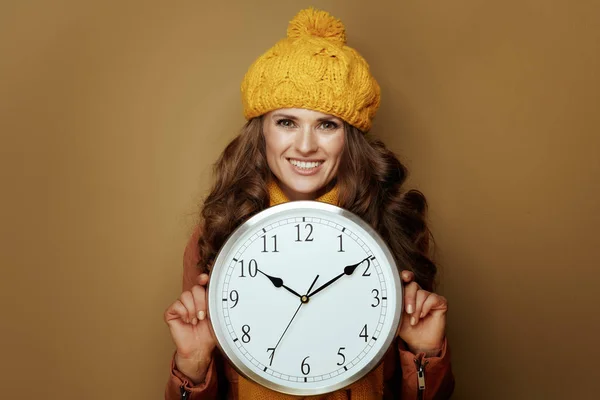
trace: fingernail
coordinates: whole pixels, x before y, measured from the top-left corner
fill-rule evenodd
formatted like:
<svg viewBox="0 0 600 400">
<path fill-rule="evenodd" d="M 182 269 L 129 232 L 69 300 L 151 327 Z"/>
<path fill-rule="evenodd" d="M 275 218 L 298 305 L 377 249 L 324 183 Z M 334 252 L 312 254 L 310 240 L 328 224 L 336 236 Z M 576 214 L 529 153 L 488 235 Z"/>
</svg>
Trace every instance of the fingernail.
<svg viewBox="0 0 600 400">
<path fill-rule="evenodd" d="M 195 325 L 198 323 L 198 319 L 194 317 L 192 320 L 192 324 Z"/>
<path fill-rule="evenodd" d="M 199 311 L 198 314 L 198 319 L 201 321 L 205 319 L 205 312 L 203 311 Z"/>
<path fill-rule="evenodd" d="M 407 312 L 408 314 L 412 314 L 413 312 L 413 308 L 412 304 L 408 304 L 407 307 Z"/>
<path fill-rule="evenodd" d="M 416 322 L 416 318 L 413 316 L 412 318 L 411 316 L 410 323 L 410 324 L 414 326 Z"/>
</svg>

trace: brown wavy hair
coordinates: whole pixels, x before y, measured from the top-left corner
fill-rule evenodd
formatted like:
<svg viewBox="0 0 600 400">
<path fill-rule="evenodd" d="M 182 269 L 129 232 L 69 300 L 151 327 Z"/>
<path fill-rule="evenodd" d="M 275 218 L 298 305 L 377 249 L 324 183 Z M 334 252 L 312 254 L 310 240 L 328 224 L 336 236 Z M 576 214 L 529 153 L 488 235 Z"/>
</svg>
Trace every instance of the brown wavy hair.
<svg viewBox="0 0 600 400">
<path fill-rule="evenodd" d="M 383 142 L 345 123 L 345 141 L 336 180 L 339 190 L 339 206 L 354 213 L 370 224 L 386 241 L 400 269 L 407 269 L 414 272 L 416 281 L 425 289 L 432 291 L 435 285 L 436 266 L 429 254 L 431 235 L 426 222 L 427 201 L 419 190 L 404 190 L 403 185 L 407 177 L 407 169 Z M 201 213 L 202 233 L 199 238 L 200 268 L 207 272 L 214 261 L 218 251 L 235 228 L 255 214 L 269 206 L 268 182 L 273 177 L 266 160 L 265 140 L 262 129 L 263 122 L 260 116 L 247 122 L 240 134 L 229 143 L 214 165 L 215 182 L 210 193 L 204 202 Z"/>
</svg>

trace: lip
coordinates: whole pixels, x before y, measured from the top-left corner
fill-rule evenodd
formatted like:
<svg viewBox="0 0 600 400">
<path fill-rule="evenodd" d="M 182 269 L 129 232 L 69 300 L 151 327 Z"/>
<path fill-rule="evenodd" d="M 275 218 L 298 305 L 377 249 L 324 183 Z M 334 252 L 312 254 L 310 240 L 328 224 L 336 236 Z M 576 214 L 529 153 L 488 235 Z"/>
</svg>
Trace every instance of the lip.
<svg viewBox="0 0 600 400">
<path fill-rule="evenodd" d="M 307 162 L 320 162 L 322 163 L 318 166 L 310 169 L 304 169 L 296 166 L 291 163 L 290 160 L 291 158 L 286 158 L 286 160 L 291 168 L 296 173 L 303 176 L 311 176 L 317 174 L 322 168 L 325 162 L 322 160 L 312 160 L 293 158 L 294 159 L 295 160 Z"/>
</svg>

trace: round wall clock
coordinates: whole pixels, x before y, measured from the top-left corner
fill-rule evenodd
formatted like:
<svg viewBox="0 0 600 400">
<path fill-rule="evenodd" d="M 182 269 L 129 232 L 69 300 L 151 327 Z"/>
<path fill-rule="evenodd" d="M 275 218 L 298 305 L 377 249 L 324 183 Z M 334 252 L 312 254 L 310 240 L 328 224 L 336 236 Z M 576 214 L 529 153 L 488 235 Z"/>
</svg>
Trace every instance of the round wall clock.
<svg viewBox="0 0 600 400">
<path fill-rule="evenodd" d="M 379 364 L 395 337 L 402 313 L 402 287 L 398 270 L 391 253 L 376 231 L 354 214 L 335 206 L 314 201 L 295 201 L 271 207 L 253 216 L 234 231 L 220 251 L 211 272 L 208 288 L 208 310 L 218 346 L 236 370 L 245 377 L 272 390 L 295 395 L 315 395 L 331 392 L 350 385 L 368 373 Z"/>
</svg>

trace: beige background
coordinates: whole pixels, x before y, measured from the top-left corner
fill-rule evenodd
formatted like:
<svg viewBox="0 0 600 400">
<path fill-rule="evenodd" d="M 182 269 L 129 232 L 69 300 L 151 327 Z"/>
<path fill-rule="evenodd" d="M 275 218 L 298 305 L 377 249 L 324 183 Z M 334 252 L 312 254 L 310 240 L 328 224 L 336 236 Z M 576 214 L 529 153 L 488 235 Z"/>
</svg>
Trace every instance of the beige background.
<svg viewBox="0 0 600 400">
<path fill-rule="evenodd" d="M 434 1 L 138 1 L 16 0 L 0 2 L 0 226 L 1 262 L 0 397 L 38 399 L 161 399 L 173 348 L 161 312 L 179 295 L 182 251 L 210 177 L 210 165 L 243 123 L 238 86 L 249 63 L 284 34 L 289 19 L 302 7 L 312 4 L 328 9 L 346 23 L 350 43 L 367 58 L 383 88 L 383 104 L 374 128 L 412 169 L 411 184 L 427 193 L 442 270 L 440 291 L 450 299 L 449 331 L 457 381 L 456 399 L 592 399 L 600 379 L 599 318 L 600 129 L 600 4 L 589 1 L 476 0 Z"/>
</svg>

